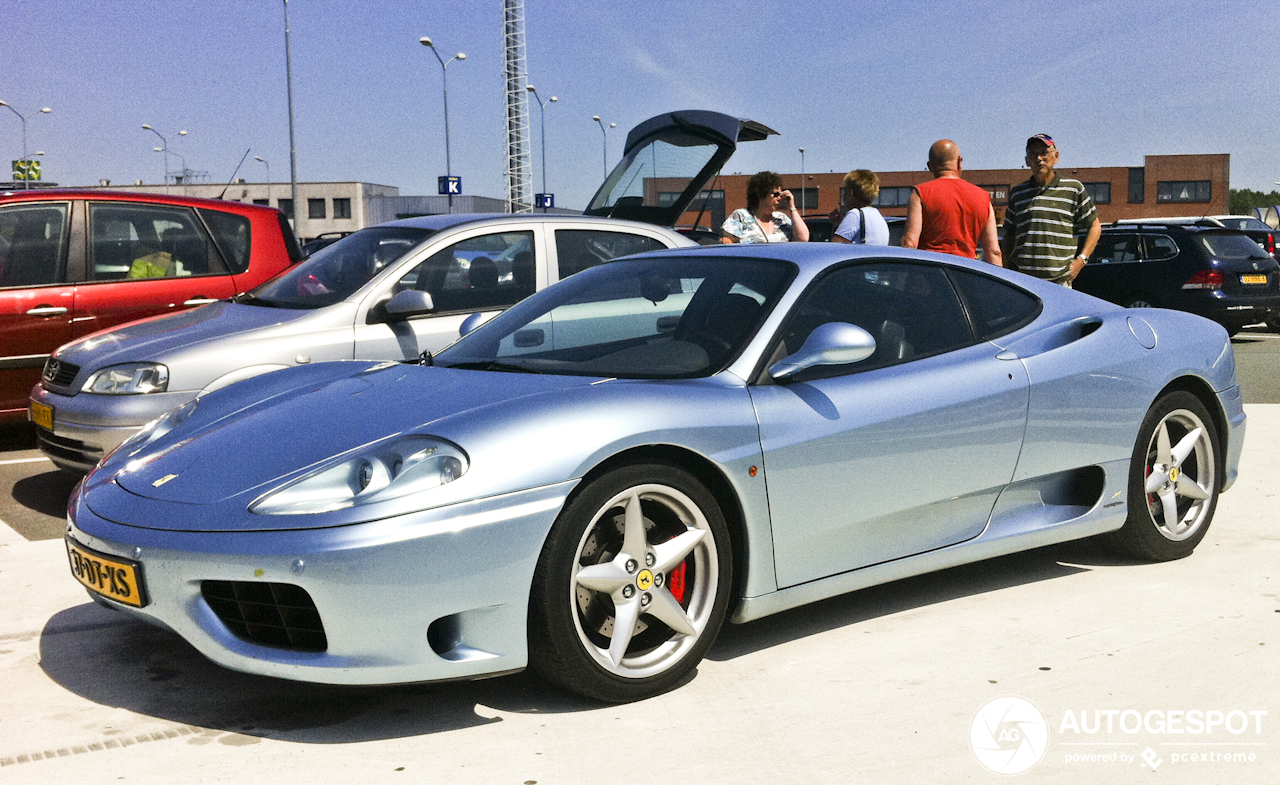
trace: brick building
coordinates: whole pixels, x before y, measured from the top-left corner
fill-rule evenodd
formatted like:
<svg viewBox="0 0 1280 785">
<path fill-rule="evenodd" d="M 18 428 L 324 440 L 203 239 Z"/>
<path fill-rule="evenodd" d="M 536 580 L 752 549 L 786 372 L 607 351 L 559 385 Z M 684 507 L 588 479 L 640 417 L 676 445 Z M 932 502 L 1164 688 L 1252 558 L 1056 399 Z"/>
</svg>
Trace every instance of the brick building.
<svg viewBox="0 0 1280 785">
<path fill-rule="evenodd" d="M 1230 154 L 1196 154 L 1192 155 L 1147 155 L 1141 167 L 1057 167 L 1060 174 L 1083 182 L 1095 201 L 1103 223 L 1128 218 L 1213 215 L 1227 213 L 1230 183 Z M 702 211 L 700 225 L 718 228 L 728 211 L 746 206 L 746 185 L 749 175 L 722 175 L 713 186 L 682 218 L 681 224 L 694 225 Z M 805 173 L 802 193 L 799 174 L 782 174 L 783 185 L 795 194 L 804 215 L 825 215 L 839 205 L 839 191 L 845 172 L 828 173 Z M 878 172 L 882 189 L 876 205 L 885 216 L 904 216 L 912 186 L 931 178 L 926 170 L 905 172 Z M 985 170 L 965 169 L 963 178 L 990 191 L 998 222 L 1002 221 L 1010 188 L 1029 177 L 1027 168 Z M 661 179 L 650 184 L 654 189 L 667 190 Z"/>
</svg>

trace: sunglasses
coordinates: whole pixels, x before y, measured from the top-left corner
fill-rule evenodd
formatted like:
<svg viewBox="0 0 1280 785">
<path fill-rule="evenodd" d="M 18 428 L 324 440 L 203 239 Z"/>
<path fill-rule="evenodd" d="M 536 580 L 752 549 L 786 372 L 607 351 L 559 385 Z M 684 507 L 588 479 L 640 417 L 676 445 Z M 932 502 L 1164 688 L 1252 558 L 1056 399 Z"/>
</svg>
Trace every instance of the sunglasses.
<svg viewBox="0 0 1280 785">
<path fill-rule="evenodd" d="M 771 198 L 772 197 L 781 197 L 783 194 L 783 192 L 779 190 L 775 190 L 770 193 Z"/>
</svg>

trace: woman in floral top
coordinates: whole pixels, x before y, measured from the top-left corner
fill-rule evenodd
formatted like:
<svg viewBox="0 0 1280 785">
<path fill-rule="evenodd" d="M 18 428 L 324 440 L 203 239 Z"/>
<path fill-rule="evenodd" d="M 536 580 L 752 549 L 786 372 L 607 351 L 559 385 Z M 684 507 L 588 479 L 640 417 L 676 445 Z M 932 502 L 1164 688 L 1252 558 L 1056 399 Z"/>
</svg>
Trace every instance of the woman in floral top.
<svg viewBox="0 0 1280 785">
<path fill-rule="evenodd" d="M 809 230 L 796 208 L 792 192 L 783 189 L 780 176 L 772 171 L 763 171 L 750 178 L 747 184 L 747 208 L 734 211 L 724 222 L 721 231 L 723 243 L 759 243 L 796 241 L 805 242 L 809 240 Z"/>
</svg>

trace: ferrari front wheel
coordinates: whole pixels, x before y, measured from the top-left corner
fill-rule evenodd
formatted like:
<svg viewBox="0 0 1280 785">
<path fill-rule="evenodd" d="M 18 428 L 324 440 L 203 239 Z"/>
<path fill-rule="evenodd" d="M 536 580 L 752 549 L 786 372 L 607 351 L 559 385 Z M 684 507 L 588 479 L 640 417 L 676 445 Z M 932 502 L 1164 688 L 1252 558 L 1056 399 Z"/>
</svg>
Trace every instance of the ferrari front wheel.
<svg viewBox="0 0 1280 785">
<path fill-rule="evenodd" d="M 1177 391 L 1161 397 L 1150 409 L 1141 427 L 1131 460 L 1128 499 L 1129 514 L 1125 525 L 1109 537 L 1116 548 L 1132 555 L 1159 561 L 1177 559 L 1189 555 L 1204 537 L 1210 525 L 1218 497 L 1219 438 L 1212 419 L 1199 399 L 1187 392 Z"/>
<path fill-rule="evenodd" d="M 530 664 L 545 678 L 572 691 L 607 702 L 625 702 L 649 697 L 673 688 L 692 672 L 715 638 L 726 612 L 732 568 L 727 525 L 715 499 L 697 479 L 681 469 L 664 465 L 639 465 L 619 468 L 596 479 L 566 505 L 554 525 L 542 550 L 533 582 L 530 609 Z"/>
</svg>

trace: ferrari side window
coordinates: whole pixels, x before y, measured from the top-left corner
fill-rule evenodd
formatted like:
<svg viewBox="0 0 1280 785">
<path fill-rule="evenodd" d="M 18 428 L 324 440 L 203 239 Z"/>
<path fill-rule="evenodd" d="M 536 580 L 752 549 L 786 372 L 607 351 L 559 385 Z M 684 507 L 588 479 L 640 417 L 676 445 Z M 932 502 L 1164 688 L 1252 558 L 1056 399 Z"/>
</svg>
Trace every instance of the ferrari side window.
<svg viewBox="0 0 1280 785">
<path fill-rule="evenodd" d="M 876 339 L 876 352 L 869 358 L 852 366 L 828 368 L 817 374 L 870 370 L 938 354 L 973 343 L 974 338 L 958 298 L 944 271 L 932 265 L 879 262 L 846 266 L 834 271 L 816 283 L 794 308 L 788 324 L 783 331 L 785 352 L 796 352 L 814 328 L 829 322 L 845 322 L 861 327 Z"/>
<path fill-rule="evenodd" d="M 1042 305 L 1038 298 L 1005 282 L 983 275 L 956 270 L 951 270 L 950 275 L 963 300 L 973 325 L 973 329 L 979 340 L 989 340 L 1017 329 L 1032 321 L 1041 311 Z"/>
</svg>

